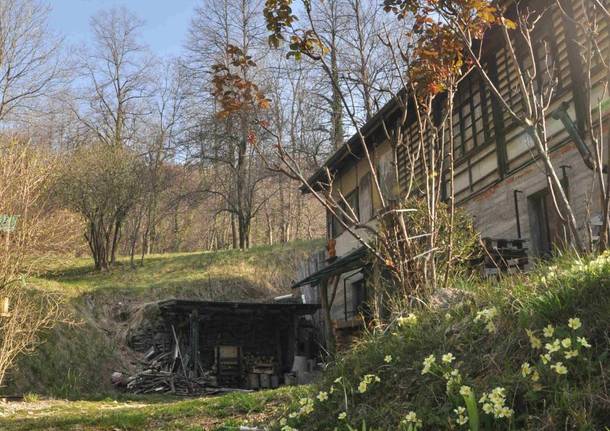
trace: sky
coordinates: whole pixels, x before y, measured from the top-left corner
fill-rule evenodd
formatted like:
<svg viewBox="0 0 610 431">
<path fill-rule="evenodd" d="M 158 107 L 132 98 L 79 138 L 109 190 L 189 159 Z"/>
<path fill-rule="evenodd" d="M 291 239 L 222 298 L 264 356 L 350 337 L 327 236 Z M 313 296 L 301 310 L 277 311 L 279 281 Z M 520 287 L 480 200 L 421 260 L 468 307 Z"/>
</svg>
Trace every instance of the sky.
<svg viewBox="0 0 610 431">
<path fill-rule="evenodd" d="M 145 21 L 141 30 L 142 42 L 146 43 L 154 53 L 162 57 L 176 56 L 181 53 L 194 7 L 202 0 L 48 0 L 51 7 L 50 26 L 64 36 L 68 44 L 79 45 L 88 41 L 90 37 L 89 21 L 91 16 L 95 15 L 98 11 L 115 6 L 124 6 Z"/>
</svg>

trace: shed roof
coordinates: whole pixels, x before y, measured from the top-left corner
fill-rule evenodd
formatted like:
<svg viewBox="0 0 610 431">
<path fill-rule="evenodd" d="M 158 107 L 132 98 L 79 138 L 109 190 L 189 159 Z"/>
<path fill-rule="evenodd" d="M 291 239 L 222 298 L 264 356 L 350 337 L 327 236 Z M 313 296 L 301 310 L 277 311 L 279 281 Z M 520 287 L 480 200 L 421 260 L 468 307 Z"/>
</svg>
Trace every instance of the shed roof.
<svg viewBox="0 0 610 431">
<path fill-rule="evenodd" d="M 367 264 L 369 257 L 368 249 L 363 246 L 348 254 L 337 259 L 329 265 L 301 280 L 293 285 L 292 289 L 307 285 L 319 285 L 322 280 L 327 279 L 332 276 L 338 275 L 361 268 Z"/>
<path fill-rule="evenodd" d="M 267 303 L 261 302 L 235 302 L 213 301 L 178 299 L 169 299 L 158 302 L 158 305 L 161 311 L 168 314 L 177 314 L 188 313 L 197 310 L 201 315 L 216 313 L 241 314 L 283 314 L 306 315 L 313 313 L 320 307 L 316 304 L 284 303 L 271 302 Z"/>
</svg>

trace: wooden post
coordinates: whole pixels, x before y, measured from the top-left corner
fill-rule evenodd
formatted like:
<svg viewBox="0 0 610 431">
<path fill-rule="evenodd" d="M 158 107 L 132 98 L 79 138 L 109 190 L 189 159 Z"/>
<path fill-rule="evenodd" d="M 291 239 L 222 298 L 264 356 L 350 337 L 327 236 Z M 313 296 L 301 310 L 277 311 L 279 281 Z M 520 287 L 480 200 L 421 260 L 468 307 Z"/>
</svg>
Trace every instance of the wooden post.
<svg viewBox="0 0 610 431">
<path fill-rule="evenodd" d="M 191 312 L 189 324 L 190 324 L 190 356 L 192 360 L 192 374 L 195 378 L 199 377 L 200 360 L 199 333 L 199 325 L 200 325 L 198 312 L 196 309 Z"/>
</svg>

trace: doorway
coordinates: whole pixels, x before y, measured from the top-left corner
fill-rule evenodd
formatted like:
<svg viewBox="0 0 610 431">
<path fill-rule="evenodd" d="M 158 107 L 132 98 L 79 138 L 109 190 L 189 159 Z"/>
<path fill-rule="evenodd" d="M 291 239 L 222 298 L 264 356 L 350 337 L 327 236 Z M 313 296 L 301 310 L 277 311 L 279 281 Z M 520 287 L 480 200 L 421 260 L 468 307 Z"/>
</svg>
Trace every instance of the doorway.
<svg viewBox="0 0 610 431">
<path fill-rule="evenodd" d="M 544 258 L 548 258 L 552 256 L 557 248 L 565 247 L 569 242 L 569 234 L 566 224 L 562 221 L 560 216 L 553 201 L 553 196 L 550 192 L 548 187 L 528 197 L 528 210 L 530 223 L 531 241 L 534 253 L 539 257 Z"/>
</svg>

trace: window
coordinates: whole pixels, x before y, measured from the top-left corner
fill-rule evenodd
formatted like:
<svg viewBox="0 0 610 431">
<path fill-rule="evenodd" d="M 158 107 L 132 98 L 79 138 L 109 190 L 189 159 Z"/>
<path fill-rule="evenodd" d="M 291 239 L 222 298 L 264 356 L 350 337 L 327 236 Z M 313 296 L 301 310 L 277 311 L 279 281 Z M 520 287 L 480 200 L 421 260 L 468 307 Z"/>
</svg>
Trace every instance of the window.
<svg viewBox="0 0 610 431">
<path fill-rule="evenodd" d="M 456 153 L 458 157 L 466 154 L 489 141 L 490 137 L 490 130 L 493 126 L 487 91 L 481 79 L 478 78 L 478 75 L 472 72 L 463 81 L 456 95 L 455 102 L 455 110 L 453 116 L 453 123 Z"/>
<path fill-rule="evenodd" d="M 338 217 L 341 217 L 346 224 L 350 225 L 350 218 L 353 218 L 352 212 L 355 213 L 356 219 L 359 219 L 359 198 L 358 200 L 359 192 L 357 188 L 345 196 L 345 201 L 342 200 L 338 202 L 338 207 L 336 211 L 337 216 L 333 215 L 331 211 L 327 210 L 327 234 L 328 238 L 335 238 L 342 234 L 345 230 Z M 342 214 L 345 212 L 351 216 L 349 218 Z"/>
</svg>

